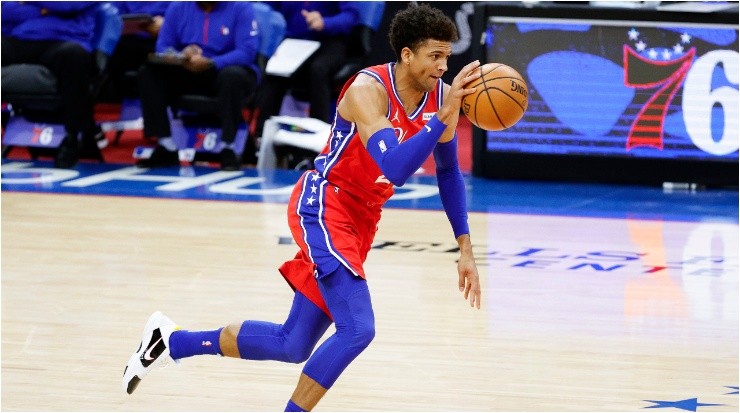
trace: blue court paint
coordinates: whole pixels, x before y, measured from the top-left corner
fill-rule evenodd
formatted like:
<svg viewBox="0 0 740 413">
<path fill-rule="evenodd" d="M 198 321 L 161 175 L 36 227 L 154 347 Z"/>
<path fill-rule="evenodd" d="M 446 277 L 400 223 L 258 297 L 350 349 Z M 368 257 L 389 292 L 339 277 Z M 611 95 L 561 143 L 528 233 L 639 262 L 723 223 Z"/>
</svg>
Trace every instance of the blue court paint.
<svg viewBox="0 0 740 413">
<path fill-rule="evenodd" d="M 715 189 L 665 192 L 662 188 L 648 186 L 492 180 L 467 176 L 465 180 L 468 191 L 469 211 L 476 212 L 639 219 L 673 221 L 738 223 L 738 191 L 730 189 Z M 284 170 L 259 171 L 254 169 L 226 172 L 200 166 L 175 168 L 141 169 L 128 165 L 81 163 L 73 170 L 54 169 L 49 161 L 2 161 L 2 191 L 56 193 L 256 202 L 287 203 L 293 185 L 301 175 L 300 171 Z M 442 210 L 434 176 L 414 176 L 401 188 L 396 188 L 396 195 L 386 204 L 386 208 L 399 208 L 433 210 Z"/>
<path fill-rule="evenodd" d="M 724 406 L 723 404 L 703 403 L 698 402 L 698 398 L 693 398 L 677 401 L 670 401 L 648 400 L 644 400 L 647 402 L 654 403 L 654 405 L 643 407 L 646 408 L 675 408 L 683 410 L 697 412 L 697 407 L 706 406 Z"/>
</svg>

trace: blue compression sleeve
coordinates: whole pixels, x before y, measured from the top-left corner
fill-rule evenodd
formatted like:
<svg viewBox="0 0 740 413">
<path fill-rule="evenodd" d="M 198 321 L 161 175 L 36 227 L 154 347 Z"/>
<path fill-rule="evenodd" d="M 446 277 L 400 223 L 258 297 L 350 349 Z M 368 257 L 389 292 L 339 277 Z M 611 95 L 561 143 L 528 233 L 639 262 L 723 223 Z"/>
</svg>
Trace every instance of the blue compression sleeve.
<svg viewBox="0 0 740 413">
<path fill-rule="evenodd" d="M 312 352 L 316 344 L 331 324 L 331 320 L 324 312 L 301 293 L 295 292 L 293 303 L 286 321 L 282 324 L 250 320 L 243 322 L 237 338 L 237 345 L 242 359 L 257 360 L 274 360 L 295 363 L 300 363 L 306 360 Z"/>
<path fill-rule="evenodd" d="M 451 141 L 437 144 L 434 150 L 435 161 L 437 166 L 436 171 L 440 196 L 444 208 L 453 230 L 455 238 L 465 234 L 469 234 L 465 184 L 459 166 L 457 156 L 457 135 Z"/>
<path fill-rule="evenodd" d="M 387 179 L 397 186 L 402 186 L 406 181 L 424 162 L 433 150 L 437 142 L 447 126 L 435 115 L 428 122 L 423 129 L 399 145 L 395 132 L 390 128 L 385 128 L 376 132 L 368 139 L 366 148 Z"/>
<path fill-rule="evenodd" d="M 354 275 L 347 267 L 340 265 L 335 271 L 321 278 L 317 279 L 320 292 L 332 314 L 336 329 L 335 333 L 323 342 L 313 353 L 304 366 L 303 373 L 325 389 L 331 388 L 340 375 L 349 365 L 370 343 L 375 335 L 375 320 L 369 291 L 366 280 Z"/>
</svg>

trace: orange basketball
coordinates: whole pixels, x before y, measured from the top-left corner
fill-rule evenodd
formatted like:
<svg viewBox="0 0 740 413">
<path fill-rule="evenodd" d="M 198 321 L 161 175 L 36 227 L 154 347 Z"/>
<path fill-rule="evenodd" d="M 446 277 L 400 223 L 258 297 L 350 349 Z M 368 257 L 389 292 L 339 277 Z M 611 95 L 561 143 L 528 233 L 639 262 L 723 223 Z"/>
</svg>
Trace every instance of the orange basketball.
<svg viewBox="0 0 740 413">
<path fill-rule="evenodd" d="M 464 97 L 462 101 L 462 110 L 472 123 L 480 128 L 491 131 L 498 131 L 511 127 L 523 117 L 528 105 L 528 88 L 520 74 L 509 66 L 499 63 L 489 63 L 479 67 L 481 78 L 475 80 L 464 87 L 469 88 L 475 88 L 476 92 Z"/>
</svg>

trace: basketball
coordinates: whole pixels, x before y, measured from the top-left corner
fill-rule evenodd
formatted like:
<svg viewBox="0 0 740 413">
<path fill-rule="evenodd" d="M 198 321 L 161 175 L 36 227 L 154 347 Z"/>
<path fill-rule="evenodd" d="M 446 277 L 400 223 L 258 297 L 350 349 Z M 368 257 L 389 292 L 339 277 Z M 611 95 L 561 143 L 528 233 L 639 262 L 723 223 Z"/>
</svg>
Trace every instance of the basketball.
<svg viewBox="0 0 740 413">
<path fill-rule="evenodd" d="M 499 131 L 510 127 L 517 123 L 523 116 L 528 106 L 528 88 L 520 74 L 509 66 L 499 63 L 489 63 L 479 67 L 481 78 L 474 80 L 464 88 L 475 88 L 477 92 L 465 96 L 462 101 L 462 109 L 464 113 L 472 123 L 482 129 L 492 131 Z"/>
</svg>

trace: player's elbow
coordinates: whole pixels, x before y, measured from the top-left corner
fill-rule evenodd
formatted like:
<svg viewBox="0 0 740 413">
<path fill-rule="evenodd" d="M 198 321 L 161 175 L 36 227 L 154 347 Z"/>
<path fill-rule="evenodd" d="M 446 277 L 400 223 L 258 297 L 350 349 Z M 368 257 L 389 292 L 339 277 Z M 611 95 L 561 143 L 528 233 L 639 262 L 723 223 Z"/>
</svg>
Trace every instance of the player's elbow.
<svg viewBox="0 0 740 413">
<path fill-rule="evenodd" d="M 394 186 L 398 187 L 402 187 L 406 182 L 407 178 L 403 178 L 399 177 L 392 178 L 386 177 Z"/>
<path fill-rule="evenodd" d="M 388 168 L 390 170 L 386 170 L 382 168 L 381 169 L 384 174 L 385 178 L 389 181 L 395 186 L 400 187 L 404 185 L 410 176 L 410 175 Z"/>
<path fill-rule="evenodd" d="M 404 185 L 409 178 L 415 173 L 418 168 L 401 157 L 398 151 L 394 150 L 388 151 L 388 153 L 378 164 L 386 179 L 396 186 L 400 187 Z"/>
</svg>

